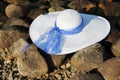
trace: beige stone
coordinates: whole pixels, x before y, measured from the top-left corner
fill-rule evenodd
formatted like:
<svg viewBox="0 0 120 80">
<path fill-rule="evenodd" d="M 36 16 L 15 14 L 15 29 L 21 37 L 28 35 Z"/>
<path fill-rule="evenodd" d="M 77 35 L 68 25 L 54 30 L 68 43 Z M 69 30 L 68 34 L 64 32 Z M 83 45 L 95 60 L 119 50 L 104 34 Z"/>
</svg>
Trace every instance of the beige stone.
<svg viewBox="0 0 120 80">
<path fill-rule="evenodd" d="M 106 61 L 100 66 L 98 70 L 104 78 L 106 80 L 120 80 L 120 57 L 114 57 L 116 58 L 112 58 Z"/>
<path fill-rule="evenodd" d="M 71 66 L 72 66 L 78 70 L 79 71 L 80 71 L 84 72 L 85 70 L 85 72 L 88 71 L 92 70 L 93 69 L 98 68 L 99 65 L 103 63 L 103 54 L 105 53 L 102 45 L 98 44 L 93 44 L 95 45 L 92 45 L 88 47 L 81 50 L 80 50 L 73 55 L 70 62 L 71 62 Z"/>
<path fill-rule="evenodd" d="M 35 77 L 39 77 L 47 73 L 48 71 L 48 67 L 45 60 L 40 54 L 38 51 L 36 46 L 33 45 L 31 46 L 23 53 L 21 53 L 17 59 L 17 64 L 19 73 L 24 76 Z"/>
</svg>

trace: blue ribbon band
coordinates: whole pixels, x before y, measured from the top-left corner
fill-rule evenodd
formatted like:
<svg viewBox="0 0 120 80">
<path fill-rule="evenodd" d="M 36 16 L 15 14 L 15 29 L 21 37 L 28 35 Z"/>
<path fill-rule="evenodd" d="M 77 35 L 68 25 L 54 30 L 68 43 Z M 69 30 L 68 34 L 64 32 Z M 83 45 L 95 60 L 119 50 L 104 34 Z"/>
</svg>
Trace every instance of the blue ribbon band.
<svg viewBox="0 0 120 80">
<path fill-rule="evenodd" d="M 47 31 L 39 37 L 39 39 L 34 42 L 35 46 L 36 44 L 37 46 L 38 47 L 47 53 L 52 54 L 54 54 L 61 53 L 62 49 L 63 44 L 64 46 L 65 36 L 63 35 L 71 35 L 76 34 L 80 32 L 82 31 L 80 30 L 82 30 L 84 26 L 83 27 L 83 22 L 81 22 L 81 24 L 75 28 L 70 30 L 63 30 L 58 28 L 56 24 L 56 21 L 54 26 L 55 27 L 53 27 L 49 30 Z"/>
<path fill-rule="evenodd" d="M 21 53 L 24 53 L 31 45 L 32 44 L 28 44 L 22 49 Z"/>
</svg>

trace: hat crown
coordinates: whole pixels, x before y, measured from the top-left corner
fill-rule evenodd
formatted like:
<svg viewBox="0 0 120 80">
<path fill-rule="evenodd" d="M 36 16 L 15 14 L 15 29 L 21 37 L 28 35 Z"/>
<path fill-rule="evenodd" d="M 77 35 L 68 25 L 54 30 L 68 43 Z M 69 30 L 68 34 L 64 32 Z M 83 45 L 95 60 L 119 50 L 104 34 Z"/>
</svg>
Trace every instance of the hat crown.
<svg viewBox="0 0 120 80">
<path fill-rule="evenodd" d="M 56 24 L 58 28 L 59 26 L 59 29 L 68 30 L 69 29 L 73 29 L 77 27 L 79 26 L 77 25 L 80 25 L 82 21 L 82 19 L 80 15 L 80 13 L 75 10 L 71 9 L 67 9 L 67 10 L 62 11 L 58 16 L 56 20 Z"/>
</svg>

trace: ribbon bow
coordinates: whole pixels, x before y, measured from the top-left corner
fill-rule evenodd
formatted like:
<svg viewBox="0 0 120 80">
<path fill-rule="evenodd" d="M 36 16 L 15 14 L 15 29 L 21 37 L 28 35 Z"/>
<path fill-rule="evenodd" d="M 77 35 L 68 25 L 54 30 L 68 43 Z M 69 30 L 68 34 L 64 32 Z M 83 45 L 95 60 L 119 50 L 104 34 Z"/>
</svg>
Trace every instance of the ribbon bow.
<svg viewBox="0 0 120 80">
<path fill-rule="evenodd" d="M 65 36 L 63 35 L 70 35 L 78 33 L 83 29 L 83 22 L 81 22 L 81 24 L 75 28 L 70 30 L 63 30 L 58 28 L 56 24 L 56 21 L 54 26 L 55 27 L 53 27 L 49 30 L 47 31 L 39 37 L 40 38 L 33 43 L 37 45 L 37 47 L 38 47 L 47 53 L 54 54 L 60 53 L 62 50 L 63 44 L 64 46 Z"/>
</svg>

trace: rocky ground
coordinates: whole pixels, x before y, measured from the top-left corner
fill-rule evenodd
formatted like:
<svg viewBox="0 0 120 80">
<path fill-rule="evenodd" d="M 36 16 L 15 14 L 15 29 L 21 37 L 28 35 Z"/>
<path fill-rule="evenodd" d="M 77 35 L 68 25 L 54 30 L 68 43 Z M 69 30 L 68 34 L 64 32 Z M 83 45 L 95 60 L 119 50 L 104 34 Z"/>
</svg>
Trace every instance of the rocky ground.
<svg viewBox="0 0 120 80">
<path fill-rule="evenodd" d="M 120 80 L 120 4 L 119 0 L 0 0 L 0 80 Z M 71 54 L 58 56 L 56 55 L 48 55 L 43 52 L 35 46 L 33 45 L 28 45 L 32 43 L 29 37 L 29 27 L 31 23 L 38 15 L 56 11 L 59 11 L 70 8 L 71 8 L 76 10 L 82 13 L 99 15 L 104 17 L 110 22 L 111 26 L 111 31 L 109 35 L 103 40 L 100 42 L 83 49 Z M 22 52 L 23 48 L 27 45 L 29 46 L 27 50 Z"/>
</svg>

